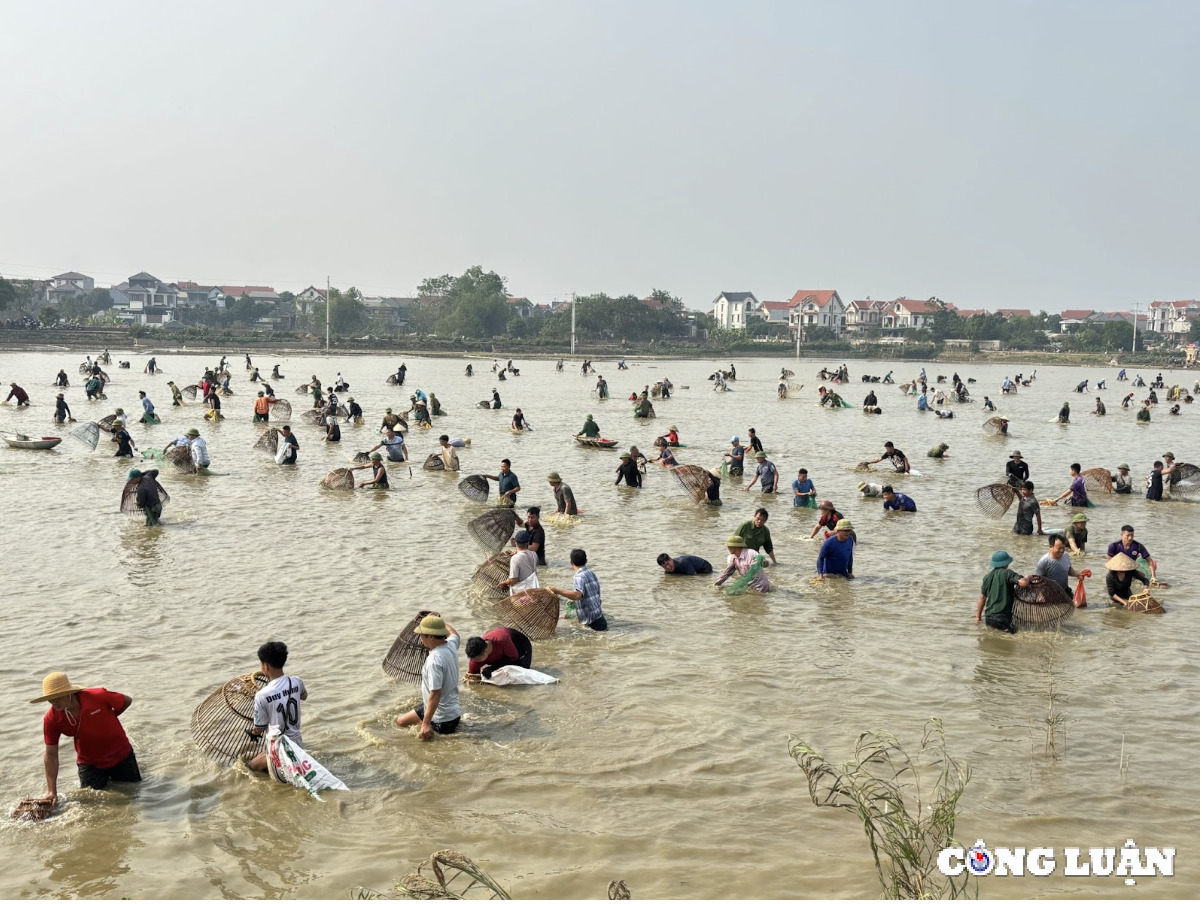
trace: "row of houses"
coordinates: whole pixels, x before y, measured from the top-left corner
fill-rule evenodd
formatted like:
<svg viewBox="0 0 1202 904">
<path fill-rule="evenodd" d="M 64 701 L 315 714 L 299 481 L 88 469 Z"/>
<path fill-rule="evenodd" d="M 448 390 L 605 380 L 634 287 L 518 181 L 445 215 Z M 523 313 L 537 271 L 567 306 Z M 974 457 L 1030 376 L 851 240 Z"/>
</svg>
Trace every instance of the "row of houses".
<svg viewBox="0 0 1202 904">
<path fill-rule="evenodd" d="M 831 329 L 838 335 L 874 329 L 890 331 L 915 330 L 928 326 L 933 315 L 943 307 L 964 318 L 996 312 L 1006 318 L 1032 316 L 1032 310 L 1004 308 L 993 312 L 982 309 L 960 309 L 951 304 L 903 297 L 889 301 L 866 299 L 844 303 L 836 290 L 803 290 L 796 291 L 787 301 L 761 301 L 751 292 L 721 292 L 712 303 L 712 314 L 718 329 L 746 329 L 749 324 L 762 322 L 787 324 L 789 331 L 817 326 Z M 1090 310 L 1067 310 L 1060 313 L 1060 332 L 1073 332 L 1088 323 L 1103 323 L 1121 320 L 1140 329 L 1157 333 L 1182 335 L 1189 332 L 1191 322 L 1199 318 L 1199 302 L 1195 300 L 1150 302 L 1147 314 L 1126 312 L 1102 312 Z"/>
</svg>

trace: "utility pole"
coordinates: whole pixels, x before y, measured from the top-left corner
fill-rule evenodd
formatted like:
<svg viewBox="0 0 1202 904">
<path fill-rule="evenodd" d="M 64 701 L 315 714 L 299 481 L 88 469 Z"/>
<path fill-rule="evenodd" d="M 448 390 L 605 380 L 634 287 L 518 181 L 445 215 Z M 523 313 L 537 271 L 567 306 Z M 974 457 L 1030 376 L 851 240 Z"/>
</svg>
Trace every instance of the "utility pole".
<svg viewBox="0 0 1202 904">
<path fill-rule="evenodd" d="M 572 301 L 571 314 L 571 355 L 574 356 L 576 349 L 576 294 L 574 291 L 571 296 Z"/>
<path fill-rule="evenodd" d="M 1136 302 L 1133 307 L 1133 326 L 1132 349 L 1133 355 L 1136 351 L 1138 327 L 1138 316 L 1139 306 Z"/>
<path fill-rule="evenodd" d="M 796 332 L 795 360 L 799 361 L 800 357 L 801 331 L 801 320 L 799 312 L 795 312 L 797 317 Z"/>
<path fill-rule="evenodd" d="M 331 299 L 330 278 L 327 274 L 326 316 L 326 349 L 328 355 L 330 346 L 330 316 Z"/>
</svg>

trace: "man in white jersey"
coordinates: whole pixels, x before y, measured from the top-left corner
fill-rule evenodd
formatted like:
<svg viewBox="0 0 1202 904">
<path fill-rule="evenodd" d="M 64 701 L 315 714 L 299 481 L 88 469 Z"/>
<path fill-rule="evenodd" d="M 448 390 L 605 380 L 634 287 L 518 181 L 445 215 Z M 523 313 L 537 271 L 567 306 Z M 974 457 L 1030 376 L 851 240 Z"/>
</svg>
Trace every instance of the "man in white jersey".
<svg viewBox="0 0 1202 904">
<path fill-rule="evenodd" d="M 269 726 L 276 725 L 290 740 L 303 747 L 300 730 L 300 703 L 307 699 L 307 691 L 302 680 L 296 677 L 285 675 L 283 671 L 288 655 L 288 650 L 284 642 L 270 641 L 259 648 L 260 669 L 268 679 L 268 684 L 254 695 L 253 727 L 247 732 L 257 737 L 265 733 Z M 250 761 L 249 766 L 256 771 L 267 771 L 267 755 L 265 750 Z"/>
</svg>

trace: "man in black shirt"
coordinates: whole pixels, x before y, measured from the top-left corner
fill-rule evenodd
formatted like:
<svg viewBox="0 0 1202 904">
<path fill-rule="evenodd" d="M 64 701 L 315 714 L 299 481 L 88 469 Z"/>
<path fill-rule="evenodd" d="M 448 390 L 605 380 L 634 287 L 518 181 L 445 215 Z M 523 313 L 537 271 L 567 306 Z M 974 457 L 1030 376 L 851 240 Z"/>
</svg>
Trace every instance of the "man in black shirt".
<svg viewBox="0 0 1202 904">
<path fill-rule="evenodd" d="M 525 529 L 531 536 L 529 550 L 536 553 L 538 566 L 546 566 L 545 549 L 545 531 L 541 524 L 540 507 L 529 507 L 527 511 L 527 518 L 524 525 Z"/>
<path fill-rule="evenodd" d="M 159 494 L 156 480 L 159 472 L 155 469 L 143 472 L 137 469 L 129 471 L 129 479 L 138 478 L 136 497 L 137 507 L 145 513 L 145 525 L 150 526 L 158 525 L 162 510 L 162 501 Z"/>
<path fill-rule="evenodd" d="M 1028 466 L 1022 459 L 1022 453 L 1016 449 L 1011 455 L 1006 467 L 1007 480 L 1008 484 L 1016 489 L 1021 489 L 1023 483 L 1029 479 L 1029 470 Z"/>
<path fill-rule="evenodd" d="M 754 453 L 764 451 L 762 443 L 758 437 L 754 428 L 748 428 L 748 432 L 749 438 L 748 445 L 751 449 L 754 457 Z"/>
<path fill-rule="evenodd" d="M 625 478 L 627 487 L 642 488 L 642 476 L 636 463 L 629 452 L 620 453 L 621 463 L 616 470 L 618 476 L 615 480 L 615 486 Z"/>
</svg>

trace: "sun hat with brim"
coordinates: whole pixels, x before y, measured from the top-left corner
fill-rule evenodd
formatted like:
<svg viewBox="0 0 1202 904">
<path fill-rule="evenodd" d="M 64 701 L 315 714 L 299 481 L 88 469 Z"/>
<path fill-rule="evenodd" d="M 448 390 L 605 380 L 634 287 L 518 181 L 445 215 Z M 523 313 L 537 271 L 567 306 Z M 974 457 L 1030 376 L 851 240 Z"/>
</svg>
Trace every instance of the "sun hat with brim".
<svg viewBox="0 0 1202 904">
<path fill-rule="evenodd" d="M 199 430 L 195 426 L 187 431 L 186 435 L 191 436 L 199 436 L 200 434 Z"/>
<path fill-rule="evenodd" d="M 767 457 L 766 453 L 762 451 L 757 451 L 754 456 L 754 458 L 759 459 L 766 459 Z"/>
<path fill-rule="evenodd" d="M 1175 460 L 1175 455 L 1171 452 L 1166 452 L 1161 456 L 1164 458 L 1171 459 Z"/>
<path fill-rule="evenodd" d="M 1129 465 L 1126 463 L 1122 463 L 1117 466 L 1119 470 L 1130 470 Z"/>
<path fill-rule="evenodd" d="M 370 456 L 370 460 L 375 460 L 377 461 L 382 460 L 382 455 L 378 452 L 373 452 Z"/>
<path fill-rule="evenodd" d="M 1118 553 L 1107 561 L 1105 567 L 1111 571 L 1134 571 L 1137 567 L 1135 560 L 1123 553 Z"/>
<path fill-rule="evenodd" d="M 547 479 L 549 483 L 561 483 L 561 478 L 558 472 L 552 472 L 547 475 Z"/>
<path fill-rule="evenodd" d="M 857 485 L 857 489 L 861 491 L 865 490 L 868 486 L 867 482 L 859 482 Z"/>
<path fill-rule="evenodd" d="M 29 702 L 37 703 L 51 700 L 70 695 L 86 689 L 84 687 L 72 684 L 64 672 L 51 672 L 44 678 L 42 686 L 43 694 Z"/>
<path fill-rule="evenodd" d="M 1088 519 L 1085 514 L 1077 514 L 1072 518 L 1071 523 L 1075 524 L 1088 522 Z"/>
<path fill-rule="evenodd" d="M 668 431 L 676 431 L 678 428 L 674 425 L 670 425 L 668 429 L 670 430 Z"/>
<path fill-rule="evenodd" d="M 991 568 L 1005 568 L 1013 562 L 1013 557 L 1006 552 L 999 550 L 992 555 L 989 563 Z"/>
<path fill-rule="evenodd" d="M 715 467 L 708 470 L 708 473 L 715 477 L 720 477 L 722 476 L 720 468 Z"/>
<path fill-rule="evenodd" d="M 738 535 L 731 535 L 725 542 L 726 547 L 742 548 L 746 548 L 746 542 L 744 538 Z"/>
<path fill-rule="evenodd" d="M 839 520 L 835 527 L 836 532 L 841 531 L 846 531 L 850 532 L 854 531 L 854 527 L 850 521 L 846 519 Z"/>
<path fill-rule="evenodd" d="M 435 615 L 427 615 L 421 621 L 417 627 L 413 629 L 414 633 L 438 637 L 447 637 L 450 633 L 443 618 Z"/>
<path fill-rule="evenodd" d="M 631 453 L 627 452 L 624 452 L 620 453 L 620 458 L 631 458 Z"/>
<path fill-rule="evenodd" d="M 834 507 L 832 502 L 828 500 L 824 500 L 818 507 L 820 509 L 833 511 Z"/>
<path fill-rule="evenodd" d="M 1013 451 L 1010 456 L 1012 458 L 1017 458 L 1021 459 L 1023 457 L 1021 452 L 1017 450 Z"/>
</svg>

